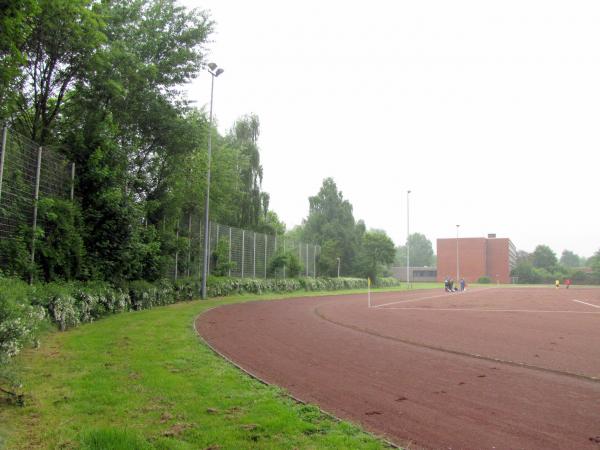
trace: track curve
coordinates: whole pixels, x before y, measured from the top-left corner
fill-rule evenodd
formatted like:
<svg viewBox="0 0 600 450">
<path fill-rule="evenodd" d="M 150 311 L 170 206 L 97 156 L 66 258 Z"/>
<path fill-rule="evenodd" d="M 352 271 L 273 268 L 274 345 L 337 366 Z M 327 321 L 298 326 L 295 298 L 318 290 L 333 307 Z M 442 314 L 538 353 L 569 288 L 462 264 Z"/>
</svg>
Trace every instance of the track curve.
<svg viewBox="0 0 600 450">
<path fill-rule="evenodd" d="M 473 316 L 464 319 L 462 328 L 455 313 L 427 310 L 427 304 L 420 310 L 386 311 L 382 308 L 366 309 L 364 294 L 248 303 L 224 306 L 208 311 L 197 318 L 196 329 L 211 346 L 243 368 L 266 381 L 286 388 L 293 396 L 319 405 L 336 416 L 356 422 L 398 444 L 429 448 L 574 448 L 600 450 L 600 384 L 593 379 L 600 368 L 598 361 L 585 363 L 576 358 L 560 357 L 527 359 L 526 351 L 516 351 L 517 364 L 505 364 L 501 359 L 477 358 L 459 352 L 470 351 L 474 354 L 482 348 Z M 503 355 L 514 343 L 509 340 L 506 344 L 491 343 L 487 347 L 492 358 Z M 435 348 L 437 332 L 435 326 L 447 333 L 448 348 Z M 431 341 L 422 346 L 401 340 L 419 340 L 422 328 L 429 328 Z M 398 293 L 385 293 L 373 297 L 381 305 L 399 297 Z M 570 335 L 565 341 L 565 356 L 581 343 Z M 542 330 L 532 334 L 533 345 L 552 331 Z M 591 326 L 598 325 L 600 316 L 591 316 L 582 322 Z M 500 327 L 515 322 L 514 317 L 505 323 L 494 319 Z M 583 359 L 597 355 L 599 350 L 593 348 Z M 400 339 L 391 339 L 376 333 L 384 333 Z M 535 364 L 535 370 L 518 364 Z M 488 294 L 474 294 L 479 300 Z M 408 293 L 401 300 L 412 301 Z M 478 312 L 484 317 L 489 311 Z"/>
</svg>

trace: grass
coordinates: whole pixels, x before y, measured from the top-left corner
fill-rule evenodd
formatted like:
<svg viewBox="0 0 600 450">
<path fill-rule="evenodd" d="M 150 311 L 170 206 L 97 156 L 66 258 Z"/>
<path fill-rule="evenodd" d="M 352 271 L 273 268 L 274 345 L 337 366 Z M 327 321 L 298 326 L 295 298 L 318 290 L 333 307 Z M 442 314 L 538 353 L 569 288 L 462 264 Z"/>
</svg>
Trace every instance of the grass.
<svg viewBox="0 0 600 450">
<path fill-rule="evenodd" d="M 22 374 L 24 389 L 27 394 L 25 408 L 0 404 L 0 448 L 166 449 L 323 448 L 383 448 L 387 445 L 351 424 L 334 420 L 314 406 L 294 403 L 280 388 L 264 385 L 249 377 L 217 356 L 198 339 L 193 328 L 194 318 L 202 312 L 217 305 L 253 300 L 258 297 L 246 295 L 217 300 L 187 302 L 149 310 L 116 315 L 66 332 L 51 332 L 43 336 L 41 349 L 24 351 L 15 361 Z M 281 298 L 282 295 L 271 294 L 259 297 L 263 299 Z M 328 295 L 332 293 L 312 293 L 309 295 Z M 432 286 L 424 284 L 414 287 L 425 288 Z"/>
</svg>

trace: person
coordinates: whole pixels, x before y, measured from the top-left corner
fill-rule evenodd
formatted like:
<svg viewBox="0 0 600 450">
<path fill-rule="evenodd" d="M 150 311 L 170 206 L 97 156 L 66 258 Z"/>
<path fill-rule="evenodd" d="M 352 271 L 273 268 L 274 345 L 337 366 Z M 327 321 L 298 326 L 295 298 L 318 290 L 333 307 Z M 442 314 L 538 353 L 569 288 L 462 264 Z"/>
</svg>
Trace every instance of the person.
<svg viewBox="0 0 600 450">
<path fill-rule="evenodd" d="M 570 279 L 566 279 L 565 281 L 566 289 L 569 289 L 570 284 L 571 286 L 571 281 Z"/>
<path fill-rule="evenodd" d="M 449 284 L 449 290 L 450 292 L 454 292 L 454 280 L 451 278 L 450 277 Z"/>
<path fill-rule="evenodd" d="M 460 283 L 460 290 L 461 292 L 465 291 L 465 282 L 464 278 L 461 278 Z"/>
<path fill-rule="evenodd" d="M 445 292 L 449 292 L 449 277 L 447 277 L 449 276 L 445 277 L 444 285 L 445 291 Z"/>
<path fill-rule="evenodd" d="M 555 285 L 556 289 L 559 289 L 560 285 L 560 282 L 557 278 L 555 281 Z"/>
</svg>

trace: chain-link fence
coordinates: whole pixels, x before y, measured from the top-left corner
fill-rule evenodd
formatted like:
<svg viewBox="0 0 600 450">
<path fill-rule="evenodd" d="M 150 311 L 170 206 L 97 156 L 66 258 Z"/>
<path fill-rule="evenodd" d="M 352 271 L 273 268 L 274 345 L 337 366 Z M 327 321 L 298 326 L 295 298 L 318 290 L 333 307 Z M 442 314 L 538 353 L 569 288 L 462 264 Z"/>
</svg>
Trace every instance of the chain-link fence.
<svg viewBox="0 0 600 450">
<path fill-rule="evenodd" d="M 285 266 L 272 268 L 273 257 L 283 254 L 294 255 L 299 265 L 299 276 L 317 277 L 317 263 L 320 247 L 315 245 L 302 243 L 284 237 L 264 234 L 210 222 L 209 227 L 209 252 L 208 273 L 233 277 L 247 278 L 289 277 L 291 268 Z M 179 242 L 178 251 L 173 255 L 170 274 L 173 278 L 190 276 L 199 277 L 202 272 L 204 233 L 200 215 L 187 215 L 176 223 L 176 235 Z"/>
<path fill-rule="evenodd" d="M 41 146 L 5 127 L 2 130 L 0 153 L 0 242 L 24 235 L 30 236 L 32 262 L 35 252 L 34 230 L 38 221 L 37 214 L 38 198 L 45 197 L 73 198 L 75 166 L 53 148 Z M 268 235 L 212 223 L 209 228 L 209 273 L 234 277 L 266 278 L 273 276 L 286 278 L 292 275 L 291 271 L 298 271 L 301 276 L 317 277 L 317 263 L 320 247 L 279 236 Z M 201 214 L 187 214 L 171 225 L 176 236 L 177 246 L 171 257 L 171 264 L 167 271 L 171 277 L 200 277 L 202 272 L 204 235 Z M 294 268 L 283 265 L 271 272 L 271 264 L 274 257 L 282 254 L 293 255 L 297 261 Z M 0 260 L 0 268 L 7 261 Z"/>
<path fill-rule="evenodd" d="M 6 126 L 2 128 L 2 134 L 0 150 L 0 241 L 5 241 L 27 233 L 26 229 L 30 229 L 32 238 L 37 221 L 37 202 L 40 197 L 49 196 L 63 198 L 73 197 L 73 186 L 74 166 L 68 163 L 67 159 L 53 148 L 47 147 L 41 147 L 29 139 L 14 132 Z M 36 245 L 31 245 L 32 260 Z"/>
</svg>

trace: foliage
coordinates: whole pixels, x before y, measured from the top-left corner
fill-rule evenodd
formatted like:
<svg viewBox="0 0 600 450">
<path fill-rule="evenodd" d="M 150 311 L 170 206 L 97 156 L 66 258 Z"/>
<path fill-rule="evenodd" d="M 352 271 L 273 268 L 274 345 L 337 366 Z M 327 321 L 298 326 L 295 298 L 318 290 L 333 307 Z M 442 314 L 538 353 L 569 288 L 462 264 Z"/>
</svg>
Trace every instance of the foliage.
<svg viewBox="0 0 600 450">
<path fill-rule="evenodd" d="M 562 253 L 560 260 L 560 264 L 566 267 L 574 268 L 582 266 L 582 258 L 571 251 L 565 249 Z"/>
<path fill-rule="evenodd" d="M 383 273 L 383 267 L 392 263 L 394 259 L 395 251 L 393 241 L 382 231 L 370 231 L 363 234 L 359 256 L 359 267 L 362 273 L 363 277 L 367 277 L 376 282 L 379 275 Z"/>
<path fill-rule="evenodd" d="M 229 243 L 227 239 L 223 238 L 217 242 L 215 250 L 212 254 L 211 261 L 211 271 L 214 275 L 221 276 L 226 276 L 230 270 L 234 269 L 236 265 L 235 262 L 229 262 Z"/>
<path fill-rule="evenodd" d="M 10 364 L 11 358 L 18 354 L 25 345 L 37 345 L 37 332 L 45 316 L 45 310 L 40 306 L 30 304 L 31 288 L 19 279 L 4 278 L 0 275 L 0 391 L 7 393 L 15 400 L 19 401 L 19 391 L 20 383 Z"/>
<path fill-rule="evenodd" d="M 412 233 L 408 238 L 408 242 L 410 253 L 410 265 L 413 267 L 421 267 L 432 266 L 434 263 L 434 253 L 431 241 L 427 239 L 425 235 L 418 233 Z M 407 265 L 407 245 L 397 247 L 394 264 L 406 267 Z"/>
<path fill-rule="evenodd" d="M 319 262 L 318 273 L 333 276 L 337 274 L 337 263 L 339 257 L 341 261 L 342 274 L 356 273 L 354 265 L 357 258 L 362 237 L 365 231 L 365 227 L 363 223 L 355 221 L 352 206 L 349 201 L 344 199 L 342 193 L 338 191 L 337 186 L 332 178 L 326 178 L 323 183 L 317 195 L 309 198 L 309 214 L 303 225 L 302 237 L 305 242 L 312 242 L 322 247 Z"/>
<path fill-rule="evenodd" d="M 16 234 L 12 239 L 3 239 L 0 243 L 0 261 L 4 262 L 2 268 L 6 275 L 18 277 L 24 279 L 29 279 L 31 275 L 36 273 L 36 265 L 31 262 L 31 242 L 32 232 L 31 227 L 21 225 Z M 36 231 L 39 236 L 39 227 Z"/>
<path fill-rule="evenodd" d="M 85 251 L 82 236 L 82 220 L 80 212 L 77 206 L 69 201 L 53 198 L 42 198 L 39 202 L 39 215 L 42 225 L 42 237 L 39 241 L 39 256 L 37 260 L 41 266 L 45 281 L 53 281 L 59 279 L 67 280 L 78 278 L 81 274 Z"/>
<path fill-rule="evenodd" d="M 548 246 L 544 245 L 538 245 L 535 249 L 531 256 L 532 258 L 532 263 L 534 267 L 539 268 L 550 269 L 557 265 L 557 259 L 555 253 Z"/>
<path fill-rule="evenodd" d="M 284 252 L 281 248 L 274 257 L 270 261 L 268 270 L 269 276 L 283 276 L 285 269 L 285 275 L 290 278 L 294 278 L 297 277 L 301 269 L 301 265 L 296 254 L 291 251 Z"/>
<path fill-rule="evenodd" d="M 484 284 L 490 284 L 492 281 L 490 277 L 486 276 L 481 276 L 483 277 L 479 277 L 479 280 L 478 278 L 477 283 Z"/>
</svg>

